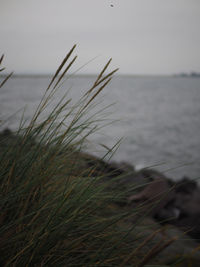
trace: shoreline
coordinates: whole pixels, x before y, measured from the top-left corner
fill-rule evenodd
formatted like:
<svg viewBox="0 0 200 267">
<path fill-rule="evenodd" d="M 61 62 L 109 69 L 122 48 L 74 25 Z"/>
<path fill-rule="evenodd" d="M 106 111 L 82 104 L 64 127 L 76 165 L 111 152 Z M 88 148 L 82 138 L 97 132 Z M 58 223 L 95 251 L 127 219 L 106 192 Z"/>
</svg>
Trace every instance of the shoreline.
<svg viewBox="0 0 200 267">
<path fill-rule="evenodd" d="M 107 162 L 89 153 L 81 152 L 77 152 L 78 158 L 81 158 L 82 164 L 81 168 L 94 168 L 93 176 L 105 176 L 107 180 L 113 179 L 113 185 L 115 188 L 119 187 L 120 189 L 128 192 L 128 188 L 135 186 L 140 189 L 128 194 L 126 199 L 122 202 L 118 203 L 119 206 L 128 208 L 129 209 L 147 203 L 151 203 L 152 207 L 157 202 L 156 207 L 149 209 L 152 209 L 148 216 L 160 224 L 170 224 L 187 232 L 192 238 L 196 240 L 200 239 L 200 188 L 197 182 L 187 177 L 184 177 L 177 182 L 158 171 L 153 168 L 143 168 L 139 170 L 136 170 L 133 165 L 123 161 L 119 162 Z M 2 145 L 2 139 L 7 140 L 15 140 L 15 138 L 20 138 L 20 136 L 15 136 L 8 128 L 0 133 L 0 148 Z M 115 178 L 122 176 L 120 181 L 115 182 Z"/>
<path fill-rule="evenodd" d="M 156 248 L 152 257 L 147 262 L 151 264 L 163 264 L 169 267 L 171 262 L 182 259 L 184 265 L 179 265 L 186 267 L 188 260 L 195 266 L 199 266 L 200 254 L 198 250 L 200 238 L 200 203 L 200 189 L 196 182 L 185 178 L 176 183 L 161 173 L 153 169 L 145 168 L 137 172 L 133 166 L 125 162 L 107 162 L 90 154 L 79 151 L 74 151 L 72 146 L 72 154 L 69 159 L 72 163 L 74 158 L 78 163 L 73 174 L 73 178 L 80 179 L 78 174 L 82 173 L 81 179 L 96 182 L 96 190 L 99 186 L 103 188 L 104 194 L 108 193 L 112 198 L 109 202 L 108 207 L 100 209 L 100 213 L 103 219 L 107 220 L 111 214 L 118 217 L 121 213 L 123 218 L 116 225 L 129 233 L 129 239 L 135 249 L 141 246 L 141 242 L 147 242 L 147 246 L 143 246 L 139 252 L 146 256 L 152 248 Z M 21 149 L 19 144 L 23 144 L 23 138 L 19 135 L 14 134 L 7 129 L 0 133 L 0 158 L 3 152 L 13 146 L 14 149 Z M 40 148 L 45 152 L 49 149 L 48 145 L 39 144 L 31 137 L 26 145 L 27 146 L 23 153 L 23 158 L 25 153 L 29 153 L 31 149 Z M 6 233 L 6 240 L 3 236 L 0 240 L 3 245 L 16 234 L 12 227 L 12 231 Z M 61 150 L 58 154 L 58 161 L 65 157 L 65 150 Z M 34 195 L 34 202 L 42 197 L 38 191 L 36 197 Z M 75 201 L 75 206 L 81 205 L 83 204 Z M 24 232 L 29 227 L 24 224 Z M 82 190 L 80 187 L 77 198 Z M 4 223 L 4 216 L 0 222 Z M 117 192 L 115 197 L 112 192 Z M 129 228 L 134 230 L 129 232 Z M 139 239 L 135 239 L 139 234 Z M 46 168 L 51 167 L 47 164 Z M 53 183 L 57 181 L 53 179 Z"/>
</svg>

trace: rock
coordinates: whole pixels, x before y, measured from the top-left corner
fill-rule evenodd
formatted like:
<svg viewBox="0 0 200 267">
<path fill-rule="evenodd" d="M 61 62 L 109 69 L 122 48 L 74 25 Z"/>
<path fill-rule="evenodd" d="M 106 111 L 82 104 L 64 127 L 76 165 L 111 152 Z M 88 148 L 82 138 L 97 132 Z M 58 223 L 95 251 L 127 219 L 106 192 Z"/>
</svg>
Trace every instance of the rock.
<svg viewBox="0 0 200 267">
<path fill-rule="evenodd" d="M 175 193 L 173 189 L 170 186 L 166 177 L 162 174 L 154 170 L 144 170 L 141 172 L 143 176 L 147 178 L 149 182 L 142 191 L 129 197 L 128 201 L 129 203 L 133 202 L 137 202 L 141 204 L 146 202 L 147 203 L 151 203 L 152 208 L 151 209 L 150 214 L 152 217 L 157 216 L 159 216 L 159 213 L 163 211 L 163 210 L 167 205 L 169 203 L 175 198 Z M 168 213 L 170 214 L 167 214 L 167 208 L 165 212 L 165 217 L 168 217 L 167 218 L 171 217 L 173 213 L 169 212 Z"/>
<path fill-rule="evenodd" d="M 4 130 L 1 134 L 3 137 L 11 136 L 12 134 L 11 130 L 7 128 L 5 129 Z"/>
<path fill-rule="evenodd" d="M 158 221 L 159 223 L 164 224 L 169 223 L 177 227 L 181 230 L 188 233 L 191 237 L 200 242 L 200 189 L 197 183 L 185 177 L 180 181 L 176 183 L 167 178 L 161 173 L 157 171 L 150 169 L 144 169 L 139 172 L 135 172 L 129 175 L 124 177 L 124 185 L 126 185 L 126 189 L 134 184 L 137 185 L 140 190 L 134 190 L 131 194 L 127 196 L 127 204 L 134 209 L 139 206 L 143 208 L 143 213 L 147 214 Z"/>
<path fill-rule="evenodd" d="M 191 237 L 197 240 L 200 239 L 200 189 L 196 182 L 192 181 L 185 177 L 180 181 L 176 183 L 171 180 L 161 173 L 152 169 L 143 169 L 140 171 L 135 171 L 133 166 L 124 162 L 117 163 L 113 162 L 109 163 L 89 155 L 87 155 L 87 164 L 95 170 L 92 174 L 104 176 L 100 182 L 108 182 L 108 186 L 106 188 L 110 190 L 116 189 L 126 192 L 126 198 L 115 201 L 115 203 L 121 207 L 125 207 L 127 204 L 132 211 L 139 206 L 144 214 L 147 214 L 158 221 L 161 224 L 169 223 L 188 233 Z"/>
<path fill-rule="evenodd" d="M 184 178 L 184 180 L 178 183 L 177 182 L 176 191 L 176 197 L 174 205 L 179 209 L 184 216 L 192 216 L 198 214 L 200 214 L 200 189 L 194 181 L 185 180 Z"/>
<path fill-rule="evenodd" d="M 185 232 L 186 232 L 193 238 L 197 241 L 200 241 L 200 214 L 194 214 L 196 215 L 184 217 L 176 220 L 177 221 L 172 222 L 172 224 L 173 224 L 180 229 Z"/>
<path fill-rule="evenodd" d="M 176 220 L 171 221 L 171 223 L 184 231 L 188 232 L 188 234 L 192 237 L 197 240 L 200 240 L 200 189 L 195 181 L 192 181 L 188 179 L 184 178 L 181 181 L 176 184 L 175 189 L 176 195 L 175 193 L 175 198 L 171 206 L 179 211 L 179 215 L 177 216 Z"/>
<path fill-rule="evenodd" d="M 189 237 L 183 234 L 183 232 L 176 228 L 172 226 L 168 226 L 166 230 L 165 231 L 165 235 L 166 241 L 161 241 L 161 245 L 168 240 L 173 240 L 174 238 L 174 241 L 172 242 L 167 246 L 150 262 L 147 264 L 167 264 L 171 265 L 172 263 L 177 262 L 177 263 L 178 264 L 173 266 L 186 267 L 190 266 L 194 267 L 198 267 L 199 265 L 200 259 L 199 244 L 197 243 Z M 161 235 L 157 239 L 161 239 Z"/>
<path fill-rule="evenodd" d="M 171 266 L 188 267 L 190 266 L 195 267 L 199 266 L 200 259 L 199 244 L 189 237 L 182 232 L 182 231 L 171 225 L 160 226 L 156 221 L 149 217 L 144 217 L 135 227 L 133 233 L 132 231 L 133 236 L 139 237 L 135 239 L 134 247 L 140 247 L 135 256 L 139 262 L 144 264 L 144 266 L 167 266 Z M 131 222 L 134 223 L 134 221 Z"/>
</svg>

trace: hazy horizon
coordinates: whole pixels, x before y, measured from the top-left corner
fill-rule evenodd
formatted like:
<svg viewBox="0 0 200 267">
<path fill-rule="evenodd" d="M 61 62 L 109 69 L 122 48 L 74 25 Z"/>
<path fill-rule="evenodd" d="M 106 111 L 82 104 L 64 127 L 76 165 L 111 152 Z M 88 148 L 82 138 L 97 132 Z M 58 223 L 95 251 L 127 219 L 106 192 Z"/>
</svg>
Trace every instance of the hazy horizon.
<svg viewBox="0 0 200 267">
<path fill-rule="evenodd" d="M 116 72 L 114 76 L 115 77 L 121 76 L 126 77 L 126 76 L 129 77 L 192 77 L 191 72 L 185 73 L 187 72 L 182 73 L 156 74 L 140 74 L 118 73 Z M 36 73 L 32 72 L 28 73 L 17 73 L 13 72 L 12 76 L 9 78 L 26 77 L 51 77 L 56 73 Z M 69 72 L 67 75 L 68 76 L 72 77 L 84 76 L 93 77 L 98 75 L 100 73 L 84 73 L 78 72 L 74 74 Z M 5 77 L 9 75 L 10 73 L 6 71 L 2 72 L 4 73 L 0 73 L 0 76 Z M 200 73 L 196 72 L 194 72 L 198 75 L 195 77 L 199 78 L 200 74 Z"/>
<path fill-rule="evenodd" d="M 179 73 L 200 72 L 200 55 L 199 51 L 200 43 L 199 27 L 200 23 L 200 0 L 151 0 L 147 1 L 135 0 L 83 0 L 62 0 L 58 1 L 52 0 L 32 0 L 28 1 L 22 0 L 0 0 L 0 33 L 1 39 L 0 52 L 5 54 L 4 65 L 8 72 L 13 70 L 17 74 L 49 74 L 54 72 L 66 54 L 74 44 L 78 44 L 75 53 L 79 56 L 72 72 L 81 67 L 79 74 L 95 74 L 99 72 L 111 56 L 113 59 L 110 69 L 120 67 L 118 74 L 131 75 L 171 75 Z"/>
</svg>

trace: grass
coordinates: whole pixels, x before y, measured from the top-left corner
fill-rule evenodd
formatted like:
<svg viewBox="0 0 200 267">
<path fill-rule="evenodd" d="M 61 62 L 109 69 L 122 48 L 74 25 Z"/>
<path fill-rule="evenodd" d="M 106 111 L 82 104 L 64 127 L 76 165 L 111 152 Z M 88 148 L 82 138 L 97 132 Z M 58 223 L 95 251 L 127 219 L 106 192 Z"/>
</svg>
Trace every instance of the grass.
<svg viewBox="0 0 200 267">
<path fill-rule="evenodd" d="M 143 251 L 146 244 L 155 237 L 151 234 L 144 240 L 134 231 L 141 220 L 135 219 L 135 223 L 130 226 L 124 220 L 138 213 L 137 209 L 131 212 L 119 209 L 115 203 L 124 199 L 126 194 L 118 188 L 112 188 L 113 180 L 108 178 L 109 174 L 99 170 L 97 158 L 84 154 L 82 148 L 87 137 L 98 129 L 98 121 L 94 115 L 89 115 L 94 101 L 99 94 L 110 81 L 117 69 L 105 75 L 111 60 L 107 63 L 89 90 L 74 104 L 64 95 L 52 109 L 44 120 L 41 116 L 51 100 L 55 95 L 66 74 L 77 58 L 76 56 L 68 63 L 76 46 L 74 46 L 63 60 L 49 84 L 42 99 L 29 124 L 26 128 L 22 117 L 17 133 L 5 132 L 0 134 L 0 184 L 1 190 L 0 241 L 1 265 L 6 266 L 143 266 L 174 240 L 165 240 L 159 248 L 157 243 L 149 249 L 148 253 Z M 0 88 L 9 79 L 10 73 L 1 83 Z M 116 181 L 124 177 L 115 177 Z M 2 55 L 0 62 L 4 61 Z"/>
</svg>

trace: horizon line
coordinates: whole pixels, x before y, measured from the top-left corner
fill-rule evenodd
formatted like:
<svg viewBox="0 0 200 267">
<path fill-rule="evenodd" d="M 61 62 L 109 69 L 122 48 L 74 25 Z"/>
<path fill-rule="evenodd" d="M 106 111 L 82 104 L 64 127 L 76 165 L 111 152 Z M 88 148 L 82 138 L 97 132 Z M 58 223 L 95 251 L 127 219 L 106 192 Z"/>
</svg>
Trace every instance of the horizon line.
<svg viewBox="0 0 200 267">
<path fill-rule="evenodd" d="M 135 73 L 137 74 L 131 73 L 116 73 L 114 76 L 114 77 L 119 76 L 133 76 L 135 77 L 140 76 L 138 77 L 147 76 L 165 76 L 163 77 L 172 76 L 180 76 L 184 77 L 185 76 L 187 77 L 191 75 L 192 73 L 190 72 L 182 72 L 178 73 L 159 73 L 151 74 L 143 73 L 145 74 L 139 73 Z M 12 77 L 21 77 L 25 76 L 38 77 L 50 77 L 54 75 L 54 73 L 13 73 Z M 77 76 L 93 76 L 100 75 L 97 73 L 68 73 L 68 76 L 72 76 L 70 77 Z M 0 77 L 3 77 L 9 75 L 11 72 L 0 73 Z M 196 72 L 193 73 L 197 74 L 200 75 L 200 73 Z"/>
</svg>

